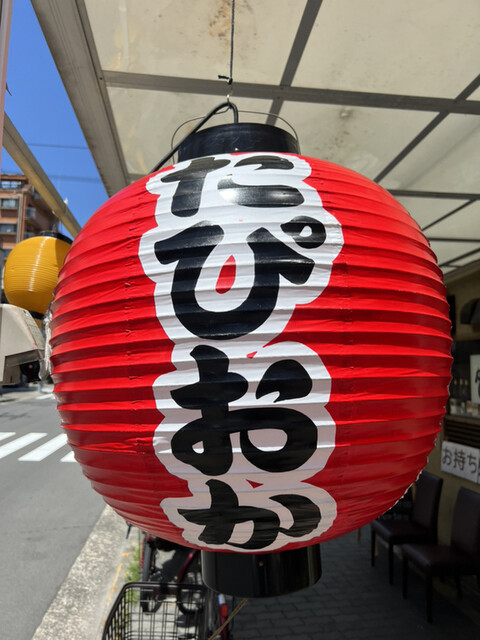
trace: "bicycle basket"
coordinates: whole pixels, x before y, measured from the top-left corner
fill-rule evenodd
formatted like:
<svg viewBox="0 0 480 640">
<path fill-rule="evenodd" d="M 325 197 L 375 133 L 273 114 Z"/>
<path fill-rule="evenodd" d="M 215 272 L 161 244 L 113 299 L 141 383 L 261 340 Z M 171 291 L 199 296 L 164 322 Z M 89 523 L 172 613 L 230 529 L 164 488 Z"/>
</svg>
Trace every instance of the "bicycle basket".
<svg viewBox="0 0 480 640">
<path fill-rule="evenodd" d="M 102 640 L 200 640 L 200 632 L 205 589 L 203 585 L 182 585 L 182 611 L 179 607 L 177 600 L 178 584 L 171 583 L 131 582 L 123 586 L 109 614 L 103 631 Z M 191 607 L 184 607 L 187 603 L 191 603 Z"/>
</svg>

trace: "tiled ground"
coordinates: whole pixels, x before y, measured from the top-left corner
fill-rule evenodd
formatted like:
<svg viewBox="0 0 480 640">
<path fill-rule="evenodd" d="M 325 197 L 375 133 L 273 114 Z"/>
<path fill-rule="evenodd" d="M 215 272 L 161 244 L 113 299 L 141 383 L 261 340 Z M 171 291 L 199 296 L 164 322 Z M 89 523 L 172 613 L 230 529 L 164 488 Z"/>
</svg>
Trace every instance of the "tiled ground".
<svg viewBox="0 0 480 640">
<path fill-rule="evenodd" d="M 473 579 L 463 578 L 464 596 L 458 601 L 454 585 L 448 582 L 436 585 L 440 591 L 434 591 L 433 614 L 434 622 L 430 625 L 426 620 L 423 581 L 411 571 L 409 585 L 409 597 L 404 601 L 401 591 L 401 561 L 396 557 L 394 585 L 389 586 L 386 548 L 380 545 L 375 568 L 370 567 L 370 529 L 366 526 L 359 535 L 355 532 L 322 545 L 322 577 L 316 585 L 300 592 L 282 597 L 250 600 L 235 619 L 234 640 L 272 640 L 294 638 L 305 640 L 363 640 L 441 640 L 480 639 L 480 594 Z"/>
</svg>

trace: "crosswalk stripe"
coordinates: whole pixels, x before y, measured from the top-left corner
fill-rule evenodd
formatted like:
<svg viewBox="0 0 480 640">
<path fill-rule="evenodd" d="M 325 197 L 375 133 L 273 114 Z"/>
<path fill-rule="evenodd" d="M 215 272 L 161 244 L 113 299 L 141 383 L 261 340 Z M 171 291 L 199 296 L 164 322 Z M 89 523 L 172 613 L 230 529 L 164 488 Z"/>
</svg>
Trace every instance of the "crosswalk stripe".
<svg viewBox="0 0 480 640">
<path fill-rule="evenodd" d="M 60 461 L 63 462 L 75 462 L 74 453 L 75 452 L 71 451 L 69 453 L 62 458 L 61 459 Z"/>
<path fill-rule="evenodd" d="M 40 461 L 44 459 L 48 456 L 64 446 L 67 442 L 67 435 L 63 433 L 59 435 L 48 441 L 19 458 L 19 461 Z"/>
<path fill-rule="evenodd" d="M 32 432 L 18 438 L 4 445 L 0 446 L 0 459 L 1 459 L 22 448 L 38 440 L 47 435 L 46 433 L 36 433 Z"/>
<path fill-rule="evenodd" d="M 0 440 L 3 440 L 13 436 L 17 433 L 15 432 L 1 432 L 0 435 Z"/>
</svg>

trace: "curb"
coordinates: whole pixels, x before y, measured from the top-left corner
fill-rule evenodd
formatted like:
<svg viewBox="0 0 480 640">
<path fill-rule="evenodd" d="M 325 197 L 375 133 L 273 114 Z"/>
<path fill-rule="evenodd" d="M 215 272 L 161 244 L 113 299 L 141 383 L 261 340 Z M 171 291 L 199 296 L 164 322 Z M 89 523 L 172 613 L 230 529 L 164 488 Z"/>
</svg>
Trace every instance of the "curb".
<svg viewBox="0 0 480 640">
<path fill-rule="evenodd" d="M 103 628 L 109 609 L 122 585 L 135 540 L 126 540 L 126 522 L 107 506 L 102 513 L 64 582 L 33 636 L 31 640 L 52 640 L 52 638 L 74 640 L 100 640 Z"/>
</svg>

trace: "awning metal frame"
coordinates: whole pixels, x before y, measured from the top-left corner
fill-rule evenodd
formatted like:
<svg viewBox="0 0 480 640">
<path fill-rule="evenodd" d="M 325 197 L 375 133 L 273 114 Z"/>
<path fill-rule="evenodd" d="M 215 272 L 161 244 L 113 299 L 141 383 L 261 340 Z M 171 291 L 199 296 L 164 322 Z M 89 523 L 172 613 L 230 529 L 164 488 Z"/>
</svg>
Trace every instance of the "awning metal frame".
<svg viewBox="0 0 480 640">
<path fill-rule="evenodd" d="M 3 138 L 3 145 L 14 161 L 25 175 L 45 202 L 71 235 L 74 239 L 81 230 L 81 226 L 75 218 L 39 163 L 19 133 L 6 113 L 4 115 Z"/>
<path fill-rule="evenodd" d="M 225 82 L 221 80 L 180 77 L 102 70 L 84 0 L 32 0 L 32 4 L 51 51 L 108 194 L 112 195 L 139 176 L 128 172 L 107 90 L 113 86 L 125 89 L 158 91 L 197 95 L 225 96 Z M 480 117 L 480 101 L 469 98 L 480 86 L 479 74 L 454 99 L 444 98 L 291 86 L 314 25 L 322 16 L 322 0 L 307 0 L 279 84 L 234 82 L 234 97 L 272 100 L 268 124 L 274 124 L 283 104 L 289 102 L 428 112 L 433 114 L 432 120 L 378 173 L 374 180 L 379 183 L 452 113 Z M 461 200 L 461 204 L 442 216 L 442 220 L 479 200 L 480 193 L 391 188 L 389 192 L 398 197 L 406 197 Z M 441 265 L 453 267 L 469 254 L 465 254 Z M 480 255 L 480 246 L 477 250 L 470 252 L 472 259 Z M 423 227 L 428 230 L 440 221 L 436 221 Z M 473 242 L 470 237 L 459 240 Z M 443 242 L 449 238 L 435 238 Z"/>
</svg>

